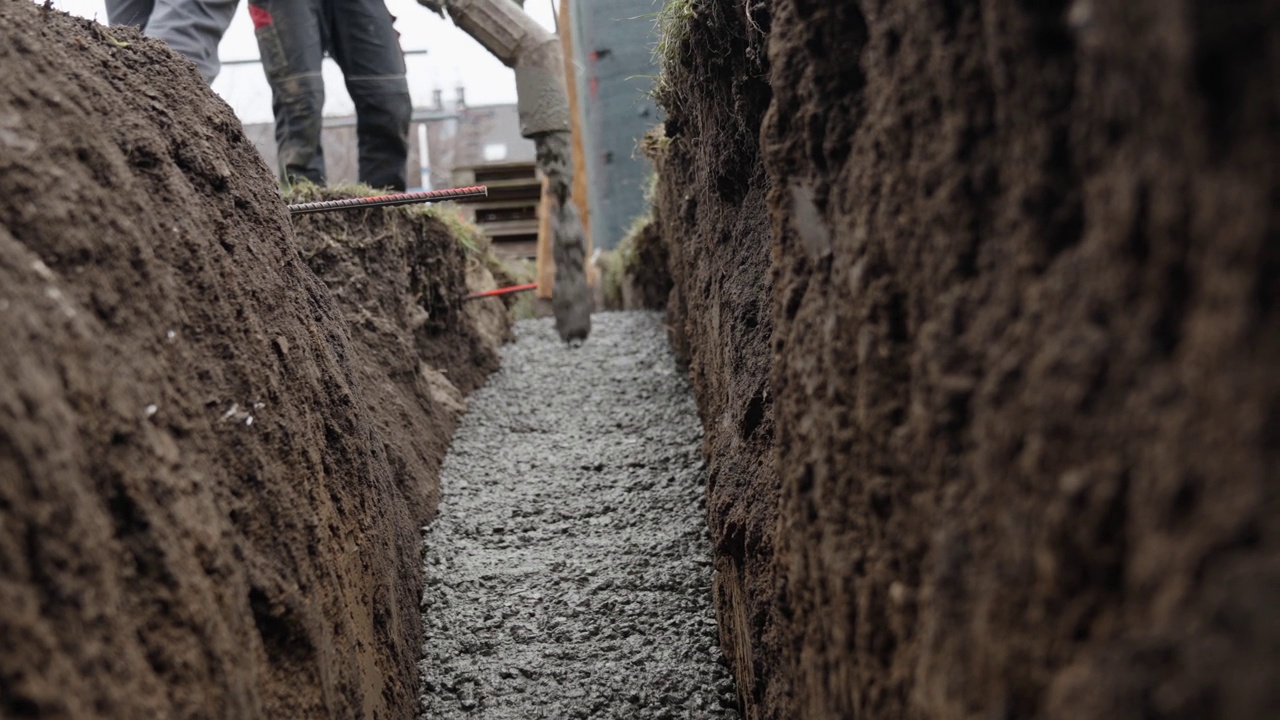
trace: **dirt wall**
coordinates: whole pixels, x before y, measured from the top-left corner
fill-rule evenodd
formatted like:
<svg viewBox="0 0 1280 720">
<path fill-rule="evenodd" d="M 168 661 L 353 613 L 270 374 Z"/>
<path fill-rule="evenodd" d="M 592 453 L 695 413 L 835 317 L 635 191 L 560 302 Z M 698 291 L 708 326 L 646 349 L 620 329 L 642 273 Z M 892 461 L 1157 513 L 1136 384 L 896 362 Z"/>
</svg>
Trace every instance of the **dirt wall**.
<svg viewBox="0 0 1280 720">
<path fill-rule="evenodd" d="M 498 349 L 510 336 L 510 318 L 500 298 L 464 302 L 467 292 L 496 286 L 481 254 L 489 248 L 460 240 L 446 215 L 457 210 L 444 205 L 402 207 L 301 215 L 291 219 L 294 241 L 301 258 L 326 286 L 337 307 L 351 338 L 350 357 L 377 437 L 383 443 L 389 463 L 414 518 L 432 517 L 438 505 L 438 471 L 470 392 L 478 388 L 499 365 Z M 286 203 L 299 203 L 378 194 L 363 187 L 318 188 L 308 185 L 286 191 Z"/>
<path fill-rule="evenodd" d="M 437 466 L 455 417 L 422 365 L 476 380 L 473 358 L 422 351 L 423 343 L 469 347 L 476 330 L 461 321 L 445 332 L 438 327 L 458 318 L 467 269 L 465 254 L 437 221 L 388 220 L 372 238 L 356 224 L 321 227 L 295 237 L 276 186 L 228 107 L 207 90 L 192 66 L 139 34 L 69 18 L 24 0 L 0 0 L 0 276 L 0 619 L 0 717 L 413 717 L 420 642 L 420 526 L 435 507 Z"/>
<path fill-rule="evenodd" d="M 708 463 L 708 515 L 716 555 L 713 591 L 719 614 L 723 651 L 735 669 L 738 691 L 750 706 L 769 694 L 777 657 L 778 608 L 775 599 L 774 560 L 779 480 L 774 459 L 774 394 L 771 389 L 769 344 L 773 323 L 769 286 L 771 238 L 767 205 L 768 181 L 755 139 L 770 96 L 766 81 L 763 36 L 747 26 L 738 8 L 729 3 L 703 3 L 681 46 L 684 52 L 658 85 L 658 101 L 666 108 L 665 137 L 652 139 L 645 145 L 658 173 L 653 216 L 667 245 L 667 261 L 674 283 L 666 303 L 673 349 L 688 369 L 704 429 L 703 449 Z"/>
<path fill-rule="evenodd" d="M 676 285 L 670 306 L 687 342 L 716 482 L 709 516 L 720 554 L 719 613 L 749 718 L 1201 717 L 1264 718 L 1280 713 L 1280 436 L 1280 318 L 1275 289 L 1280 260 L 1280 83 L 1280 17 L 1273 2 L 944 2 L 698 2 L 669 64 L 660 207 Z M 753 300 L 764 308 L 753 327 L 743 319 Z"/>
</svg>

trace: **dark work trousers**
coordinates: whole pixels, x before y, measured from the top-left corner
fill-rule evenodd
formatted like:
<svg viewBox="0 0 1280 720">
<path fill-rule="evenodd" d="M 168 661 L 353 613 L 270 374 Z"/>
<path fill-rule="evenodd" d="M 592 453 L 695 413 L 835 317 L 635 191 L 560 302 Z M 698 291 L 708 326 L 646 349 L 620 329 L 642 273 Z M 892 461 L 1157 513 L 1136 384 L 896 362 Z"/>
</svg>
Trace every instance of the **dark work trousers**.
<svg viewBox="0 0 1280 720">
<path fill-rule="evenodd" d="M 272 92 L 281 179 L 290 185 L 302 178 L 322 186 L 326 181 L 321 140 L 324 88 L 321 72 L 323 54 L 327 51 L 343 71 L 347 88 L 356 108 L 360 181 L 378 189 L 405 190 L 411 102 L 406 79 L 404 59 L 390 13 L 381 0 L 250 0 L 250 9 L 263 64 Z"/>
<path fill-rule="evenodd" d="M 208 84 L 212 84 L 220 70 L 218 46 L 236 11 L 240 0 L 106 0 L 106 9 L 109 23 L 135 26 L 142 29 L 146 36 L 159 39 L 194 63 Z"/>
</svg>

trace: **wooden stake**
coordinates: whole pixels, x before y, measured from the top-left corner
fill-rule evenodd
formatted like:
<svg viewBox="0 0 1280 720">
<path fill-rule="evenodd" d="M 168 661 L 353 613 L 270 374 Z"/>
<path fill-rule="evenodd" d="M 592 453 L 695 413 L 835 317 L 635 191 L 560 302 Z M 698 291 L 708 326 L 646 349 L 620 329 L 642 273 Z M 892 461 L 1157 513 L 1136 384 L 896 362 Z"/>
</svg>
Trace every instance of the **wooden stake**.
<svg viewBox="0 0 1280 720">
<path fill-rule="evenodd" d="M 572 37 L 572 21 L 571 0 L 560 0 L 559 22 L 568 98 L 571 116 L 572 156 L 574 175 L 572 196 L 579 212 L 584 234 L 584 257 L 587 264 L 587 277 L 589 285 L 593 287 L 597 284 L 597 269 L 590 263 L 593 250 L 588 192 L 588 181 L 581 110 L 576 79 L 576 67 Z"/>
<path fill-rule="evenodd" d="M 538 284 L 535 297 L 545 300 L 551 300 L 554 284 L 555 268 L 551 246 L 552 240 L 550 228 L 550 214 L 549 210 L 554 200 L 550 197 L 548 180 L 545 176 L 541 178 L 541 200 L 538 206 L 538 234 L 536 258 L 536 277 Z"/>
</svg>

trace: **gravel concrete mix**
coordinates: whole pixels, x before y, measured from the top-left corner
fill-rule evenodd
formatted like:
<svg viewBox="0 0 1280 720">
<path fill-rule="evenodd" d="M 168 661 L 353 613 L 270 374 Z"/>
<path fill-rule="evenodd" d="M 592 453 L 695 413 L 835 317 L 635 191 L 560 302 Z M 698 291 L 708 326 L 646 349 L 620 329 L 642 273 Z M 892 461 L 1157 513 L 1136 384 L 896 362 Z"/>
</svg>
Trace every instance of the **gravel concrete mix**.
<svg viewBox="0 0 1280 720">
<path fill-rule="evenodd" d="M 423 718 L 555 719 L 570 718 L 737 718 L 735 689 L 721 657 L 710 593 L 712 569 L 705 515 L 705 476 L 700 453 L 701 429 L 687 383 L 671 355 L 659 313 L 597 314 L 591 339 L 576 349 L 561 343 L 549 319 L 517 323 L 517 341 L 505 350 L 502 370 L 470 398 L 470 407 L 443 468 L 440 514 L 425 536 Z"/>
</svg>

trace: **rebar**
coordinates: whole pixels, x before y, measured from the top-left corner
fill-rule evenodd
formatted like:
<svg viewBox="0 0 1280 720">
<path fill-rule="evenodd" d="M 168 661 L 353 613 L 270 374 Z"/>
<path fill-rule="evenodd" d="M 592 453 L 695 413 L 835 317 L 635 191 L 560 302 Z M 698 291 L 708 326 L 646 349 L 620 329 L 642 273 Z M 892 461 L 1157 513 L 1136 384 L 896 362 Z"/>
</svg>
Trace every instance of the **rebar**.
<svg viewBox="0 0 1280 720">
<path fill-rule="evenodd" d="M 466 187 L 348 199 L 321 201 L 289 205 L 288 209 L 291 215 L 296 215 L 350 209 L 357 209 L 433 202 L 488 196 L 487 186 Z"/>
</svg>

